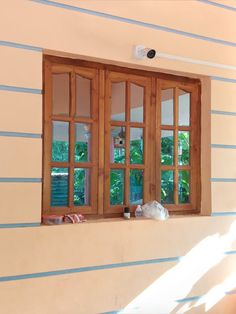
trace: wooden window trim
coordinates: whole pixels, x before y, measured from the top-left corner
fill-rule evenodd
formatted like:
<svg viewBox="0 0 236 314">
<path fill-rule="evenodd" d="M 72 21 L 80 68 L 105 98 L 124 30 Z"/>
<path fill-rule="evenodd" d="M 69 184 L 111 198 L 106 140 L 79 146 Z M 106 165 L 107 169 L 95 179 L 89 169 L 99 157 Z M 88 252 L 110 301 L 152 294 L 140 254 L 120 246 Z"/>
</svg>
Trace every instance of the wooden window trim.
<svg viewBox="0 0 236 314">
<path fill-rule="evenodd" d="M 195 179 L 191 181 L 191 204 L 171 205 L 166 205 L 170 212 L 176 214 L 191 214 L 200 212 L 201 200 L 201 156 L 201 105 L 200 101 L 201 89 L 200 80 L 168 74 L 126 68 L 98 63 L 51 56 L 44 56 L 44 109 L 43 154 L 43 214 L 65 214 L 71 212 L 79 212 L 92 218 L 101 217 L 119 217 L 128 200 L 128 189 L 129 183 L 126 184 L 125 201 L 124 206 L 109 206 L 109 177 L 108 173 L 110 165 L 106 152 L 106 147 L 109 147 L 109 111 L 108 78 L 113 75 L 116 77 L 120 75 L 129 79 L 148 82 L 149 89 L 148 100 L 150 107 L 145 109 L 145 119 L 151 118 L 143 123 L 113 121 L 111 125 L 126 125 L 130 127 L 144 127 L 148 125 L 144 136 L 148 150 L 144 149 L 145 170 L 146 176 L 145 181 L 144 202 L 154 199 L 160 200 L 160 169 L 166 166 L 159 167 L 160 163 L 160 132 L 161 128 L 160 119 L 161 88 L 171 87 L 185 90 L 191 93 L 191 100 L 195 105 L 191 107 L 191 114 L 194 118 L 191 122 L 191 128 L 197 131 L 192 138 L 193 131 L 191 134 L 191 149 L 195 156 L 191 160 L 192 175 Z M 95 84 L 93 88 L 93 118 L 82 118 L 54 116 L 54 120 L 72 122 L 93 123 L 92 161 L 88 163 L 76 163 L 70 159 L 71 167 L 77 166 L 92 168 L 92 174 L 91 206 L 74 207 L 72 203 L 72 196 L 70 195 L 70 206 L 50 209 L 50 167 L 56 165 L 56 162 L 51 162 L 51 144 L 52 140 L 51 123 L 52 115 L 50 109 L 52 101 L 52 80 L 51 75 L 52 69 L 54 73 L 68 72 L 72 73 L 71 79 L 74 80 L 73 73 L 87 75 L 94 73 Z M 133 165 L 126 167 L 126 183 L 129 179 L 127 175 L 130 168 L 143 169 L 142 165 Z M 72 130 L 70 130 L 70 156 L 72 156 L 74 139 Z M 75 107 L 74 93 L 71 89 L 71 107 Z M 69 186 L 71 192 L 73 185 L 72 172 L 70 172 Z M 118 169 L 124 167 L 117 164 L 111 167 Z M 188 130 L 190 127 L 179 127 L 179 130 Z M 166 125 L 164 129 L 174 129 Z M 62 163 L 61 166 L 68 166 L 68 163 Z M 130 206 L 133 212 L 136 206 Z M 129 149 L 127 142 L 126 147 L 128 153 Z M 127 153 L 126 162 L 129 157 Z M 156 129 L 156 136 L 153 134 Z M 192 114 L 192 110 L 197 111 Z"/>
</svg>

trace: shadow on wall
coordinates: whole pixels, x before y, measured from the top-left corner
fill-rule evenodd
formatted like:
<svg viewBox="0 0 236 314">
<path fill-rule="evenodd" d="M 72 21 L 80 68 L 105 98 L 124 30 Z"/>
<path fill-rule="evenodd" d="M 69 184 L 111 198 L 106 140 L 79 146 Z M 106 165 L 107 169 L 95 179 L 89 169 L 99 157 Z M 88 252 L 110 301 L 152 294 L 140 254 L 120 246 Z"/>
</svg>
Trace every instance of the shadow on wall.
<svg viewBox="0 0 236 314">
<path fill-rule="evenodd" d="M 236 272 L 231 274 L 228 278 L 211 289 L 204 296 L 200 296 L 187 298 L 190 294 L 194 286 L 208 272 L 230 254 L 233 243 L 236 239 L 236 221 L 234 221 L 231 226 L 228 233 L 221 236 L 218 233 L 207 237 L 196 245 L 188 254 L 181 258 L 179 263 L 168 271 L 155 281 L 141 293 L 122 310 L 117 314 L 140 314 L 146 313 L 150 314 L 173 313 L 185 313 L 194 308 L 205 305 L 205 312 L 209 311 L 210 309 L 228 294 L 236 293 L 233 289 L 236 288 Z M 180 307 L 183 303 L 185 304 Z"/>
</svg>

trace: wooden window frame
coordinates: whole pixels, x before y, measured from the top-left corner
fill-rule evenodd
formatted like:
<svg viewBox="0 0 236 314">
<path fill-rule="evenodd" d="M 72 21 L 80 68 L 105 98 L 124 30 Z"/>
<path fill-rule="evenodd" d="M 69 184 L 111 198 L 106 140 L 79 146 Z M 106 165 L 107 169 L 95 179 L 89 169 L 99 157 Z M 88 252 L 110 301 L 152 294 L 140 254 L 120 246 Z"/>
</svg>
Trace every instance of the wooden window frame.
<svg viewBox="0 0 236 314">
<path fill-rule="evenodd" d="M 129 177 L 128 173 L 130 169 L 145 169 L 143 196 L 144 202 L 156 199 L 160 201 L 160 182 L 161 169 L 168 169 L 160 164 L 160 134 L 161 130 L 167 126 L 161 126 L 161 89 L 174 88 L 175 92 L 174 101 L 176 109 L 178 101 L 177 90 L 181 89 L 191 93 L 191 127 L 177 127 L 177 125 L 167 128 L 173 130 L 177 135 L 177 130 L 191 130 L 191 143 L 190 147 L 191 165 L 180 167 L 175 166 L 168 168 L 175 170 L 174 196 L 177 200 L 178 187 L 177 182 L 178 169 L 191 169 L 191 193 L 190 204 L 164 205 L 174 214 L 198 214 L 201 209 L 201 114 L 201 87 L 200 80 L 168 74 L 126 68 L 81 60 L 49 56 L 44 56 L 44 88 L 43 169 L 43 195 L 42 210 L 43 214 L 66 214 L 72 212 L 79 212 L 91 218 L 108 217 L 120 217 L 125 206 L 129 206 L 134 213 L 135 207 L 128 204 Z M 125 165 L 113 164 L 111 168 L 124 169 L 125 173 L 125 201 L 123 206 L 110 206 L 109 185 L 110 157 L 107 151 L 110 146 L 110 124 L 119 126 L 138 127 L 145 127 L 144 138 L 145 144 L 143 165 L 129 165 L 129 142 L 126 140 L 126 158 Z M 57 162 L 51 162 L 52 124 L 53 118 L 57 121 L 69 121 L 72 126 L 70 126 L 70 161 L 59 165 L 69 168 L 69 207 L 50 208 L 50 188 L 51 184 L 50 173 L 52 166 L 58 166 Z M 127 93 L 129 94 L 129 82 L 141 83 L 147 91 L 145 100 L 144 111 L 145 120 L 143 123 L 129 122 L 129 112 L 130 104 L 127 100 L 127 114 L 128 120 L 124 122 L 110 122 L 111 93 L 109 84 L 113 80 L 125 80 L 127 85 Z M 66 119 L 65 117 L 52 116 L 52 73 L 70 73 L 70 117 Z M 74 135 L 73 127 L 75 122 L 88 123 L 93 124 L 92 133 L 92 161 L 87 163 L 74 163 Z M 93 81 L 92 94 L 93 111 L 92 118 L 75 118 L 75 72 Z M 73 202 L 73 170 L 75 166 L 88 168 L 92 169 L 91 188 L 91 206 L 84 206 L 74 207 Z M 175 108 L 174 120 L 179 119 Z M 175 151 L 175 162 L 178 157 Z"/>
</svg>

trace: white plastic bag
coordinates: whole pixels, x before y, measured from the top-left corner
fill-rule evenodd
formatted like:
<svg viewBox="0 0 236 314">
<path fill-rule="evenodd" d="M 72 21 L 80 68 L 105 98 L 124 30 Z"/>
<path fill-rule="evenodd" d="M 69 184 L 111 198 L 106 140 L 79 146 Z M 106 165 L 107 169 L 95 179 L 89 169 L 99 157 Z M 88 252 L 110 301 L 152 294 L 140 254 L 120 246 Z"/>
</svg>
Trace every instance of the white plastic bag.
<svg viewBox="0 0 236 314">
<path fill-rule="evenodd" d="M 167 209 L 162 206 L 161 204 L 154 200 L 147 203 L 142 206 L 143 216 L 147 218 L 150 218 L 160 220 L 165 220 L 169 218 L 169 214 Z"/>
</svg>

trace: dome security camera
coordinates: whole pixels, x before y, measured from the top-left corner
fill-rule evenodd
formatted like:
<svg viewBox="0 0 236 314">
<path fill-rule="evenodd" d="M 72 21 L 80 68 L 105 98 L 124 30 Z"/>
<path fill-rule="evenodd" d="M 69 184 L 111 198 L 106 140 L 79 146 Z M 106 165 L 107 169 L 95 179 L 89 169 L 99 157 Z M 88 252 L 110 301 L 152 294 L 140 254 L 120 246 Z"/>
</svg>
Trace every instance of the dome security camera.
<svg viewBox="0 0 236 314">
<path fill-rule="evenodd" d="M 144 59 L 146 58 L 151 59 L 155 58 L 156 54 L 156 50 L 152 48 L 145 48 L 145 46 L 141 45 L 136 45 L 134 48 L 134 54 L 135 58 L 140 59 Z"/>
</svg>

